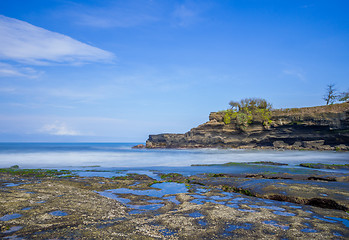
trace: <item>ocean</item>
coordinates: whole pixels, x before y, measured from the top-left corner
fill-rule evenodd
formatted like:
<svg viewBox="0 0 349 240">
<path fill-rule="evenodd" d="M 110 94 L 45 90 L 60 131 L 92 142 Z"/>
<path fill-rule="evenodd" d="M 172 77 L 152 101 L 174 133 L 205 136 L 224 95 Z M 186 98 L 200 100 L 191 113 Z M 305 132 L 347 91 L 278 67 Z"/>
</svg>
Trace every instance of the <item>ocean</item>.
<svg viewBox="0 0 349 240">
<path fill-rule="evenodd" d="M 299 163 L 349 164 L 349 152 L 317 151 L 285 151 L 263 150 L 209 149 L 133 149 L 131 148 L 139 143 L 0 143 L 0 167 L 5 168 L 14 165 L 18 165 L 22 168 L 51 168 L 77 170 L 85 169 L 96 170 L 108 170 L 112 171 L 121 170 L 134 170 L 141 171 L 156 170 L 170 172 L 180 172 L 190 174 L 195 174 L 199 172 L 223 172 L 228 173 L 253 172 L 266 171 L 266 168 L 283 172 L 306 171 L 315 171 L 299 167 Z M 269 161 L 288 164 L 288 166 L 236 166 L 232 167 L 212 166 L 190 166 L 197 164 L 221 164 L 229 162 L 255 162 L 257 161 Z M 349 172 L 346 170 L 320 170 L 323 171 L 340 171 Z"/>
</svg>

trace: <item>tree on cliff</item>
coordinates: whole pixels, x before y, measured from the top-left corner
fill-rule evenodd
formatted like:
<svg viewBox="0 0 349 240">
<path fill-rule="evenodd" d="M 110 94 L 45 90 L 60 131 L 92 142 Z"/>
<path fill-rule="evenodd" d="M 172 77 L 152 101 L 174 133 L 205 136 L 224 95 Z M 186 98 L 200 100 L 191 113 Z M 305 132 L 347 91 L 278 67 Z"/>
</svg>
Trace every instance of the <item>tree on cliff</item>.
<svg viewBox="0 0 349 240">
<path fill-rule="evenodd" d="M 234 101 L 231 101 L 229 104 L 232 108 L 238 112 L 242 111 L 246 111 L 245 112 L 249 110 L 251 111 L 255 111 L 258 109 L 266 109 L 271 110 L 273 106 L 264 99 L 258 98 L 245 98 L 247 99 L 243 99 L 238 102 Z"/>
<path fill-rule="evenodd" d="M 248 98 L 238 101 L 231 101 L 229 104 L 232 108 L 225 111 L 224 120 L 225 124 L 230 124 L 234 118 L 236 126 L 242 130 L 244 130 L 253 122 L 262 122 L 265 127 L 267 127 L 270 125 L 271 119 L 270 121 L 272 105 L 264 99 L 258 98 Z"/>
<path fill-rule="evenodd" d="M 339 98 L 338 96 L 338 100 L 344 102 L 345 101 L 349 101 L 349 91 L 345 92 L 340 93 Z"/>
<path fill-rule="evenodd" d="M 336 93 L 337 90 L 334 88 L 335 84 L 331 84 L 327 85 L 326 93 L 323 97 L 323 101 L 324 100 L 326 101 L 326 105 L 333 104 L 335 102 L 338 97 L 338 95 Z"/>
</svg>

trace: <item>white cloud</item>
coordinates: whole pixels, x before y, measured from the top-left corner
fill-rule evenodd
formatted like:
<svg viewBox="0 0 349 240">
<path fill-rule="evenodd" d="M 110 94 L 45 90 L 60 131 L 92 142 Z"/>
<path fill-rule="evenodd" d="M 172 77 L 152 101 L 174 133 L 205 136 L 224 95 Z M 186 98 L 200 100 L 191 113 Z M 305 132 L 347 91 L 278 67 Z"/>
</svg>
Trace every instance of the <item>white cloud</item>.
<svg viewBox="0 0 349 240">
<path fill-rule="evenodd" d="M 81 135 L 80 133 L 68 127 L 65 123 L 61 122 L 56 122 L 52 124 L 47 124 L 42 127 L 39 131 L 45 133 L 52 135 L 67 136 L 76 136 Z"/>
<path fill-rule="evenodd" d="M 94 47 L 73 39 L 71 37 L 44 29 L 33 25 L 26 22 L 0 15 L 0 59 L 4 59 L 9 60 L 36 65 L 42 65 L 54 63 L 74 64 L 78 64 L 90 62 L 111 62 L 114 57 L 113 53 Z M 6 71 L 2 74 L 16 74 L 16 71 Z"/>
<path fill-rule="evenodd" d="M 43 73 L 41 72 L 29 67 L 22 67 L 0 62 L 0 77 L 17 77 L 36 78 L 38 77 Z"/>
</svg>

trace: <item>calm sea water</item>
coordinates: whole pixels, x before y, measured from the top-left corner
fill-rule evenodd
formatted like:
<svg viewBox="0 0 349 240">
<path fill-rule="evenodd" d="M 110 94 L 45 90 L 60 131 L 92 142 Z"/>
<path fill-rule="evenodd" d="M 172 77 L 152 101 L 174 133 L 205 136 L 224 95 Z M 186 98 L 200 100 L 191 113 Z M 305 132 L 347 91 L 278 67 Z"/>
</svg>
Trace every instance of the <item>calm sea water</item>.
<svg viewBox="0 0 349 240">
<path fill-rule="evenodd" d="M 185 169 L 192 171 L 217 171 L 224 172 L 249 171 L 254 172 L 256 167 L 251 167 L 251 169 L 230 168 L 200 167 L 189 167 L 193 164 L 217 164 L 231 162 L 241 162 L 270 161 L 290 164 L 284 168 L 286 172 L 289 167 L 297 167 L 301 163 L 307 162 L 318 163 L 345 164 L 349 164 L 349 153 L 339 152 L 295 151 L 250 150 L 214 149 L 187 149 L 183 150 L 175 149 L 132 149 L 132 147 L 138 143 L 0 143 L 0 167 L 9 167 L 13 165 L 18 165 L 22 168 L 43 168 L 84 169 L 89 168 L 94 169 L 98 166 L 101 169 L 155 169 L 165 170 Z"/>
</svg>

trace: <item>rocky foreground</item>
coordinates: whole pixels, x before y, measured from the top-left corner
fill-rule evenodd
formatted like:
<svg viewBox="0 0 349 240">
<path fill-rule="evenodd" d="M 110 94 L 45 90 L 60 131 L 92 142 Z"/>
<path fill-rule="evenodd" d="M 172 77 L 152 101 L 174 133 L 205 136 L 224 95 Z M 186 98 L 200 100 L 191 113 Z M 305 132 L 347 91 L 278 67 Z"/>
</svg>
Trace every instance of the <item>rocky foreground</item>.
<svg viewBox="0 0 349 240">
<path fill-rule="evenodd" d="M 349 235 L 349 223 L 348 216 L 349 200 L 348 176 L 339 174 L 334 176 L 281 175 L 266 174 L 248 175 L 207 174 L 187 177 L 177 173 L 163 174 L 159 173 L 160 181 L 145 175 L 132 174 L 113 178 L 65 176 L 57 173 L 50 174 L 26 173 L 20 176 L 4 172 L 0 176 L 0 237 L 4 239 L 223 239 L 347 239 Z"/>
<path fill-rule="evenodd" d="M 150 135 L 146 143 L 146 148 L 226 148 L 281 149 L 306 150 L 334 150 L 349 151 L 349 102 L 345 103 L 316 107 L 284 109 L 279 109 L 271 111 L 271 116 L 270 123 L 266 127 L 262 122 L 254 121 L 245 129 L 239 128 L 237 123 L 234 119 L 228 124 L 224 122 L 224 111 L 211 113 L 209 117 L 209 121 L 195 128 L 184 134 L 166 134 Z"/>
</svg>

